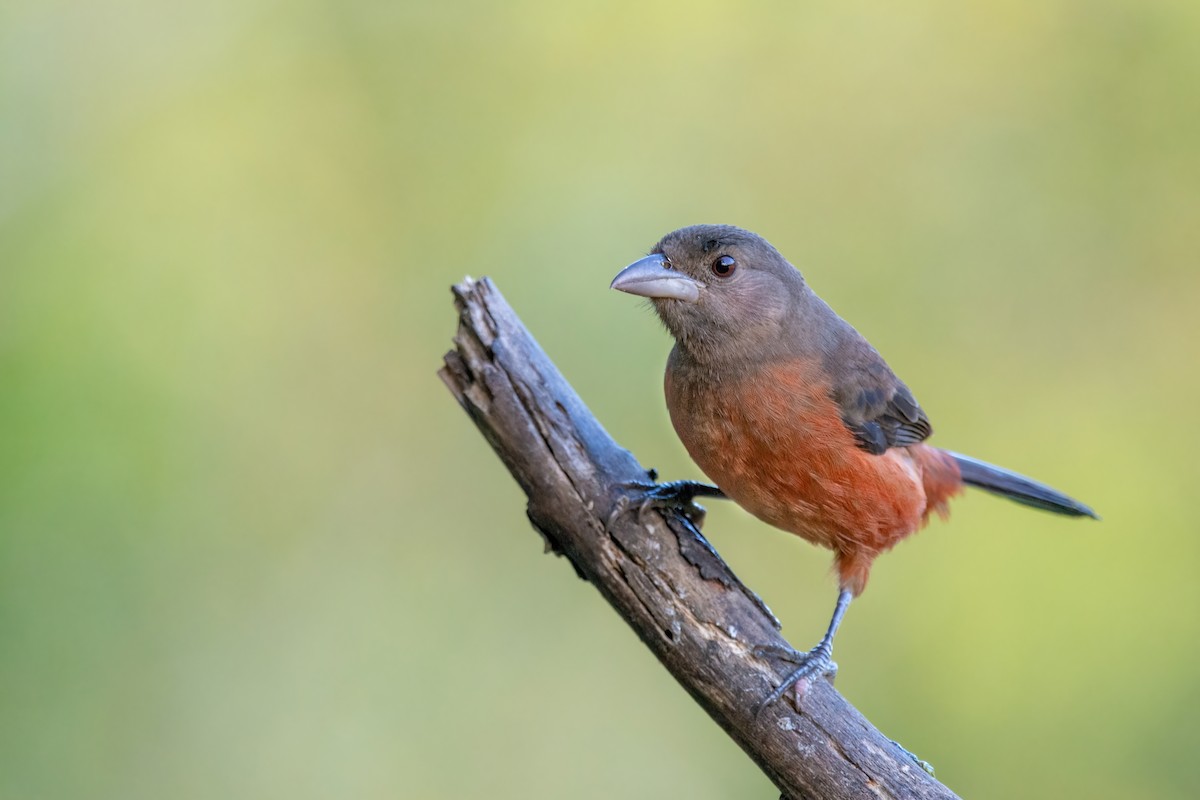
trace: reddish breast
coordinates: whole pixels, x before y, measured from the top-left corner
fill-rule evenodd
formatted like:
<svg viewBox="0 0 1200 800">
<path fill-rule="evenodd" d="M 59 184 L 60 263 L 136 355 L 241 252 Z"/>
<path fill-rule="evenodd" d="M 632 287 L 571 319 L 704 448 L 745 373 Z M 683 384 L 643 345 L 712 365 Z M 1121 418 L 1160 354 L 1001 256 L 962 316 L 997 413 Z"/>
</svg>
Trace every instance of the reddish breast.
<svg viewBox="0 0 1200 800">
<path fill-rule="evenodd" d="M 667 368 L 665 388 L 672 423 L 692 458 L 728 496 L 760 519 L 839 553 L 839 561 L 870 559 L 920 527 L 926 512 L 926 497 L 921 474 L 926 448 L 895 448 L 878 457 L 858 448 L 830 395 L 828 383 L 815 360 L 796 360 L 764 367 L 734 380 L 706 381 L 696 371 Z"/>
</svg>

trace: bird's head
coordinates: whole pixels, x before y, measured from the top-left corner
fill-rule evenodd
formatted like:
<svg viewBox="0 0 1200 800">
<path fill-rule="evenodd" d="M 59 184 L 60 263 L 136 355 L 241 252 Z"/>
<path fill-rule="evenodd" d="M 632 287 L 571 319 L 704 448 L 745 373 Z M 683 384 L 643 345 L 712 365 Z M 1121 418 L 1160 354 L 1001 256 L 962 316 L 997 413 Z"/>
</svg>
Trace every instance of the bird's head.
<svg viewBox="0 0 1200 800">
<path fill-rule="evenodd" d="M 747 230 L 727 225 L 696 225 L 670 232 L 652 249 L 651 254 L 620 271 L 610 288 L 649 298 L 660 318 L 682 348 L 702 360 L 738 358 L 754 355 L 756 361 L 774 351 L 785 323 L 806 289 L 800 273 L 765 239 Z"/>
</svg>

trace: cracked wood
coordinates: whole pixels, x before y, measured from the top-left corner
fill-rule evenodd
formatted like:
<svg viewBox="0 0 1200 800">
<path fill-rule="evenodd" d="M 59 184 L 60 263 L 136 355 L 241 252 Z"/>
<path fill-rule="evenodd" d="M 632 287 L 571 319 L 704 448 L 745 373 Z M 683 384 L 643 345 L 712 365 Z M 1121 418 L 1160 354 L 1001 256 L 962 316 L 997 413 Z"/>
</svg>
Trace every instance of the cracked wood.
<svg viewBox="0 0 1200 800">
<path fill-rule="evenodd" d="M 581 577 L 593 584 L 674 677 L 780 789 L 784 797 L 799 800 L 887 799 L 892 800 L 948 800 L 957 796 L 922 770 L 907 753 L 878 731 L 825 680 L 816 681 L 797 708 L 791 694 L 756 716 L 755 710 L 790 669 L 790 664 L 756 654 L 757 646 L 786 647 L 774 618 L 754 593 L 741 584 L 697 530 L 683 516 L 631 512 L 606 521 L 633 483 L 646 482 L 647 472 L 630 453 L 612 440 L 558 371 L 487 278 L 453 286 L 460 322 L 440 376 L 526 493 L 528 517 L 552 551 L 568 559 Z"/>
</svg>

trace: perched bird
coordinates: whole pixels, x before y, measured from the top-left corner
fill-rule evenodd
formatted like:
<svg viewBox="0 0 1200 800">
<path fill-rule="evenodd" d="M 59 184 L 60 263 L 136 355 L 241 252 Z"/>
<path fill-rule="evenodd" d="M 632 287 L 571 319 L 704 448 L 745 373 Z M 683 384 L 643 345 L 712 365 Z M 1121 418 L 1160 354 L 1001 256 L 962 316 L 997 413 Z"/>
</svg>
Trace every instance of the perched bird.
<svg viewBox="0 0 1200 800">
<path fill-rule="evenodd" d="M 695 496 L 726 496 L 763 521 L 833 551 L 840 591 L 827 633 L 813 650 L 791 657 L 800 664 L 763 704 L 771 703 L 798 682 L 832 670 L 832 639 L 851 600 L 864 591 L 874 559 L 923 526 L 933 511 L 945 516 L 949 500 L 969 484 L 1028 505 L 1070 516 L 1096 516 L 1090 508 L 1046 486 L 999 467 L 925 444 L 933 428 L 914 396 L 873 347 L 810 289 L 800 272 L 761 236 L 733 226 L 697 225 L 668 233 L 647 256 L 619 272 L 610 288 L 649 298 L 675 342 L 666 366 L 665 396 L 673 426 L 692 458 L 717 486 L 683 481 L 648 488 L 645 500 L 658 505 L 688 506 Z"/>
</svg>

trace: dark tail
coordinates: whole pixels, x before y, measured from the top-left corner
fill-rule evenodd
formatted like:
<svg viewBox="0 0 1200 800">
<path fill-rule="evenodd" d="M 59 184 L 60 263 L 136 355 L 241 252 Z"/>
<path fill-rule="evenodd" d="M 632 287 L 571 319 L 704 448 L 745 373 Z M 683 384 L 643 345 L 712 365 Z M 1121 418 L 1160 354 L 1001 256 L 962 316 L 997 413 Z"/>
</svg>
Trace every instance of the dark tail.
<svg viewBox="0 0 1200 800">
<path fill-rule="evenodd" d="M 1091 508 L 1049 487 L 1018 474 L 970 457 L 947 451 L 957 464 L 961 472 L 962 479 L 965 484 L 977 487 L 1029 506 L 1069 516 L 1085 516 L 1100 519 Z"/>
</svg>

